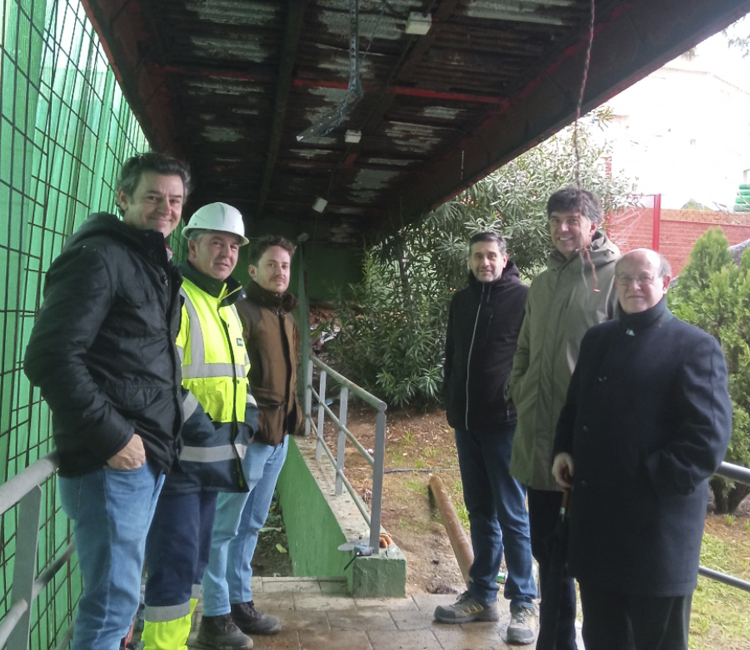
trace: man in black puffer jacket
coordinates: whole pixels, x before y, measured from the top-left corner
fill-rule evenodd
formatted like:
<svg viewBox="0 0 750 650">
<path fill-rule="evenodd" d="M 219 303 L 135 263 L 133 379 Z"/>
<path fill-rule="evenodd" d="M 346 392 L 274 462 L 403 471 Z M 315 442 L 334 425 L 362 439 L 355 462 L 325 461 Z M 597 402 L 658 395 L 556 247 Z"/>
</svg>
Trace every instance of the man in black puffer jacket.
<svg viewBox="0 0 750 650">
<path fill-rule="evenodd" d="M 517 267 L 507 257 L 505 241 L 495 233 L 481 233 L 471 238 L 469 253 L 469 286 L 455 294 L 451 303 L 447 336 L 444 378 L 448 423 L 454 427 L 466 507 L 468 511 L 474 555 L 468 590 L 452 605 L 435 609 L 435 620 L 447 623 L 464 623 L 475 620 L 495 620 L 499 618 L 496 581 L 504 550 L 508 572 L 504 592 L 505 598 L 510 600 L 511 618 L 506 639 L 511 643 L 531 643 L 535 636 L 535 621 L 533 600 L 536 596 L 524 488 L 510 476 L 509 467 L 516 417 L 515 408 L 506 402 L 505 393 L 524 313 L 528 287 L 521 283 Z"/>
<path fill-rule="evenodd" d="M 164 478 L 177 454 L 183 417 L 180 363 L 175 341 L 180 325 L 180 276 L 164 240 L 178 225 L 189 186 L 189 172 L 178 160 L 150 152 L 130 159 L 123 166 L 117 185 L 117 197 L 123 220 L 106 213 L 93 214 L 68 240 L 46 275 L 44 301 L 27 348 L 23 367 L 31 382 L 39 387 L 53 414 L 53 438 L 60 458 L 59 485 L 62 507 L 73 522 L 83 587 L 71 650 L 117 650 L 131 623 L 139 603 L 145 539 Z"/>
</svg>

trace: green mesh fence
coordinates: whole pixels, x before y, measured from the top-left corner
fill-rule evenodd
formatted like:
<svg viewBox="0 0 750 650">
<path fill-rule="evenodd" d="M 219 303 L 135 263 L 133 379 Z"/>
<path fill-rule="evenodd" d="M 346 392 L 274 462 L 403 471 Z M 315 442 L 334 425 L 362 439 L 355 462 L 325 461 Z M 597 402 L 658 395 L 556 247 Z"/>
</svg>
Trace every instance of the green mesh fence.
<svg viewBox="0 0 750 650">
<path fill-rule="evenodd" d="M 78 0 L 0 0 L 0 267 L 2 294 L 0 301 L 0 483 L 5 481 L 51 450 L 51 416 L 38 391 L 31 388 L 22 371 L 23 353 L 40 303 L 44 273 L 67 239 L 92 211 L 115 210 L 113 185 L 120 165 L 128 156 L 149 148 L 136 119 L 126 103 L 98 39 Z M 45 589 L 33 606 L 30 647 L 41 650 L 54 649 L 71 622 L 81 588 L 75 558 Z M 38 572 L 66 547 L 71 535 L 71 528 L 60 508 L 54 479 L 45 483 L 39 545 Z M 16 509 L 11 509 L 0 520 L 0 581 L 0 617 L 9 609 L 15 545 Z"/>
</svg>

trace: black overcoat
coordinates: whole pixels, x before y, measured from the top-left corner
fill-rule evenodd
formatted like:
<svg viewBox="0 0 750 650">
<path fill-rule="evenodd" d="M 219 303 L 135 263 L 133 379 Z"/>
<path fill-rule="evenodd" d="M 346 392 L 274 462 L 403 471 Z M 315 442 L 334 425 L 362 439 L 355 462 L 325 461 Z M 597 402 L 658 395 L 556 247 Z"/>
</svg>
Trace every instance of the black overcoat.
<svg viewBox="0 0 750 650">
<path fill-rule="evenodd" d="M 570 452 L 574 460 L 574 483 L 570 512 L 569 564 L 574 576 L 583 584 L 624 593 L 658 596 L 676 596 L 690 594 L 695 589 L 708 492 L 708 479 L 723 460 L 731 433 L 732 411 L 727 389 L 727 369 L 720 346 L 713 337 L 671 315 L 663 298 L 657 306 L 637 314 L 620 314 L 620 319 L 592 327 L 583 338 L 580 355 L 556 432 L 555 453 Z"/>
</svg>

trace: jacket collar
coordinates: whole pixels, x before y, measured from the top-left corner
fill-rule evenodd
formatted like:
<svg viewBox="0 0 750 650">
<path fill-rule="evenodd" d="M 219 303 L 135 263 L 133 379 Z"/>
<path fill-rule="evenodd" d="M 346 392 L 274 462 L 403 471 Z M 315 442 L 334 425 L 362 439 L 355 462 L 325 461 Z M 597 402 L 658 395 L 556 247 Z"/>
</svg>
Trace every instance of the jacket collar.
<svg viewBox="0 0 750 650">
<path fill-rule="evenodd" d="M 251 279 L 249 283 L 245 286 L 246 297 L 260 305 L 272 309 L 280 309 L 286 312 L 290 312 L 298 305 L 298 300 L 291 294 L 287 292 L 281 293 L 275 293 L 263 288 Z"/>
<path fill-rule="evenodd" d="M 224 281 L 219 280 L 206 275 L 200 272 L 188 262 L 185 262 L 180 265 L 180 270 L 184 278 L 195 284 L 198 288 L 217 299 L 221 300 L 221 306 L 228 306 L 245 297 L 245 293 L 239 282 L 230 276 Z"/>
<path fill-rule="evenodd" d="M 620 305 L 618 305 L 619 322 L 628 334 L 632 335 L 653 325 L 659 323 L 666 322 L 673 317 L 672 313 L 667 309 L 666 296 L 664 296 L 656 305 L 644 311 L 636 313 L 630 314 L 625 313 Z"/>
<path fill-rule="evenodd" d="M 511 284 L 516 284 L 520 283 L 520 274 L 518 268 L 513 261 L 509 260 L 501 276 L 492 282 L 486 283 L 480 282 L 471 271 L 469 271 L 468 283 L 470 288 L 477 293 L 482 293 L 483 290 L 487 290 L 491 293 Z"/>
<path fill-rule="evenodd" d="M 589 266 L 592 264 L 596 269 L 619 258 L 619 250 L 615 244 L 601 231 L 597 231 L 592 238 L 592 242 L 588 249 L 588 254 L 582 249 L 568 259 L 563 256 L 557 249 L 553 250 L 548 259 L 548 268 L 555 269 L 559 269 L 566 266 L 571 266 L 578 264 Z"/>
<path fill-rule="evenodd" d="M 109 213 L 102 212 L 91 214 L 78 230 L 70 236 L 66 242 L 65 247 L 69 248 L 84 240 L 98 236 L 107 236 L 125 245 L 137 250 L 156 261 L 166 265 L 170 258 L 163 233 L 152 230 L 139 230 L 125 223 L 118 217 Z"/>
</svg>

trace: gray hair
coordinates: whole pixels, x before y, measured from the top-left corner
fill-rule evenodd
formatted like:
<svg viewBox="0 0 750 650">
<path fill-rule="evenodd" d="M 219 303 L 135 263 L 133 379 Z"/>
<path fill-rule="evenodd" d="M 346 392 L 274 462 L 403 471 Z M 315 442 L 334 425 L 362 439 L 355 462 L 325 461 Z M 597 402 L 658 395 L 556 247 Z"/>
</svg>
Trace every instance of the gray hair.
<svg viewBox="0 0 750 650">
<path fill-rule="evenodd" d="M 495 242 L 501 255 L 505 254 L 507 250 L 506 240 L 501 236 L 494 232 L 488 231 L 486 232 L 481 232 L 474 235 L 470 238 L 467 250 L 467 256 L 471 256 L 472 252 L 472 248 L 475 243 L 482 242 Z"/>
<path fill-rule="evenodd" d="M 191 229 L 188 233 L 188 241 L 194 241 L 199 244 L 203 236 L 209 233 L 214 231 L 207 229 Z"/>
</svg>

